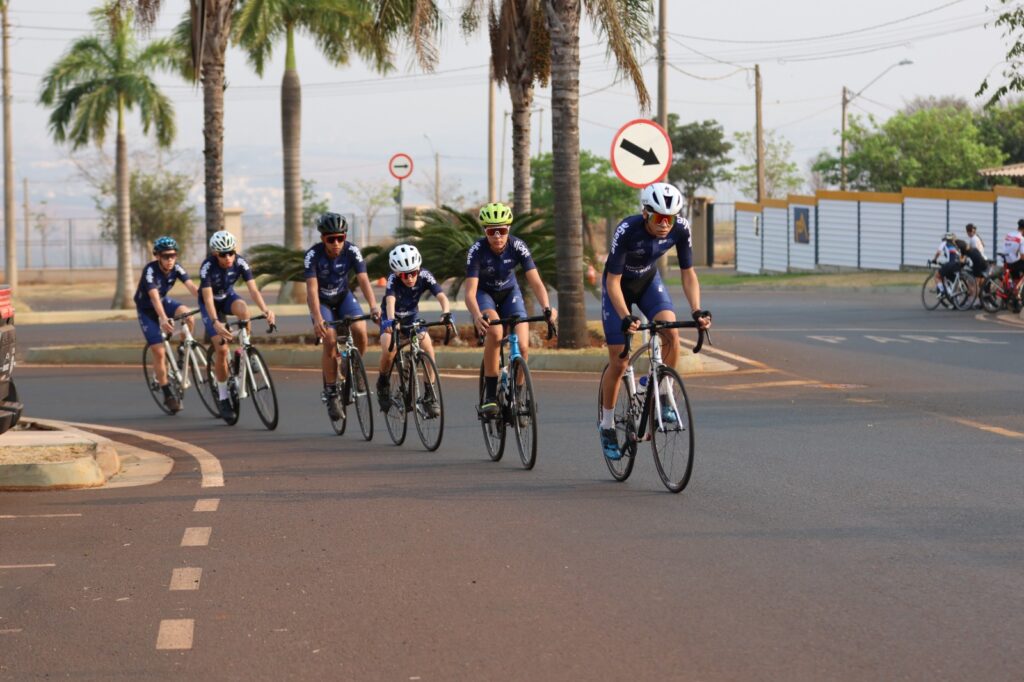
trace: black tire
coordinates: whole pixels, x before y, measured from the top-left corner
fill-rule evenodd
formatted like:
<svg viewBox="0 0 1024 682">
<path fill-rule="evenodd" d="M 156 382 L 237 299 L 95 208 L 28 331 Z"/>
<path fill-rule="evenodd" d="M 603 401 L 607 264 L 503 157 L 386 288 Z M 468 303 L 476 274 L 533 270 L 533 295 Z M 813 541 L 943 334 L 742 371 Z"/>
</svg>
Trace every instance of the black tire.
<svg viewBox="0 0 1024 682">
<path fill-rule="evenodd" d="M 616 401 L 614 419 L 621 458 L 615 461 L 601 454 L 614 480 L 621 482 L 628 479 L 633 469 L 637 450 L 637 442 L 636 435 L 637 427 L 630 415 L 630 398 L 628 392 L 627 380 L 623 378 Z M 606 365 L 602 373 L 600 382 L 598 386 L 598 411 L 597 418 L 599 424 L 601 419 L 602 401 L 601 388 L 608 366 Z"/>
<path fill-rule="evenodd" d="M 361 356 L 357 350 L 353 349 L 349 357 L 349 398 L 354 404 L 356 415 L 364 438 L 369 442 L 373 436 L 373 409 L 369 384 Z"/>
<path fill-rule="evenodd" d="M 946 280 L 947 291 L 951 291 L 950 299 L 955 309 L 962 311 L 970 309 L 973 304 L 973 298 L 966 280 L 962 273 L 950 279 Z"/>
<path fill-rule="evenodd" d="M 934 283 L 934 274 L 930 272 L 923 284 L 921 294 L 922 304 L 926 310 L 934 310 L 939 307 L 941 301 L 941 297 Z"/>
<path fill-rule="evenodd" d="M 258 349 L 252 348 L 248 349 L 249 369 L 247 373 L 250 394 L 258 416 L 260 420 L 269 431 L 277 428 L 279 415 L 276 393 L 269 368 Z"/>
<path fill-rule="evenodd" d="M 330 418 L 330 415 L 328 411 L 328 418 L 335 434 L 340 436 L 344 434 L 347 426 L 347 407 L 339 398 L 338 398 L 340 418 L 336 421 Z M 342 396 L 344 384 L 340 368 L 336 362 L 336 369 L 335 392 L 337 396 Z"/>
<path fill-rule="evenodd" d="M 516 358 L 511 362 L 509 385 L 513 387 L 509 411 L 517 446 L 524 469 L 530 470 L 535 466 L 537 454 L 537 405 L 528 366 L 522 358 Z"/>
<path fill-rule="evenodd" d="M 502 394 L 499 390 L 498 395 L 499 412 L 497 416 L 491 417 L 477 416 L 480 420 L 486 448 L 490 459 L 496 462 L 501 460 L 503 456 L 506 436 L 506 425 L 504 417 Z M 484 394 L 484 370 L 483 363 L 481 363 L 479 378 L 479 386 L 478 405 L 483 402 Z"/>
<path fill-rule="evenodd" d="M 144 377 L 147 388 L 154 401 L 165 414 L 171 415 L 175 414 L 164 404 L 164 395 L 162 390 L 156 379 L 154 370 L 152 366 L 153 358 L 151 347 L 148 343 L 144 348 L 142 361 Z M 167 366 L 168 374 L 168 380 L 171 387 L 171 391 L 181 399 L 181 387 L 180 382 L 176 377 L 170 362 L 168 358 Z"/>
<path fill-rule="evenodd" d="M 417 360 L 415 373 L 412 384 L 412 394 L 413 412 L 417 430 L 420 439 L 427 451 L 436 451 L 442 441 L 444 429 L 444 405 L 439 372 L 433 359 L 425 353 L 421 353 Z M 431 415 L 428 408 L 426 393 L 428 386 L 433 394 L 438 413 L 436 417 Z"/>
<path fill-rule="evenodd" d="M 388 374 L 389 403 L 384 414 L 385 424 L 390 437 L 395 445 L 400 445 L 404 442 L 407 431 L 407 403 L 401 378 L 400 362 L 404 362 L 405 354 L 395 354 L 394 361 Z"/>
<path fill-rule="evenodd" d="M 656 465 L 660 478 L 667 489 L 674 493 L 681 492 L 687 485 L 692 474 L 694 454 L 694 439 L 693 420 L 687 395 L 682 380 L 674 369 L 662 365 L 657 372 L 658 381 L 647 390 L 659 390 L 663 380 L 667 380 L 671 387 L 665 395 L 669 395 L 677 416 L 675 424 L 661 422 L 663 428 L 659 428 L 659 419 L 652 399 L 650 419 L 651 441 Z"/>
<path fill-rule="evenodd" d="M 208 371 L 207 351 L 197 344 L 189 349 L 191 357 L 189 361 L 189 370 L 193 384 L 204 406 L 213 417 L 220 417 L 217 403 L 215 386 L 211 392 L 209 369 Z"/>
</svg>

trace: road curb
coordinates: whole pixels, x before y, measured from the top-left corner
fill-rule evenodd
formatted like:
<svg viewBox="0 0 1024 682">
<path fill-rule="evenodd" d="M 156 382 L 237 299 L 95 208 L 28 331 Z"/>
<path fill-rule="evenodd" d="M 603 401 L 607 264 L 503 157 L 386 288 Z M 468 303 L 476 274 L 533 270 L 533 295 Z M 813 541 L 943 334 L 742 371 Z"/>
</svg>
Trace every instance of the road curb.
<svg viewBox="0 0 1024 682">
<path fill-rule="evenodd" d="M 103 486 L 109 478 L 120 472 L 121 464 L 114 442 L 102 436 L 84 431 L 59 421 L 23 418 L 22 423 L 33 428 L 10 431 L 1 441 L 6 448 L 20 447 L 29 451 L 38 450 L 40 458 L 55 449 L 66 448 L 84 449 L 86 453 L 64 460 L 0 464 L 0 491 L 33 491 L 90 488 Z"/>
</svg>

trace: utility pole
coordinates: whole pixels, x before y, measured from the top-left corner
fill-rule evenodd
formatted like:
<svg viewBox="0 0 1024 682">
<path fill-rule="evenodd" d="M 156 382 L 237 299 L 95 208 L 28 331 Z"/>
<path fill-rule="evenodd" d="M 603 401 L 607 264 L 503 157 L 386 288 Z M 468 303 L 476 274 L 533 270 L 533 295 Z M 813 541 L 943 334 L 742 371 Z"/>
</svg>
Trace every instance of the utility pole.
<svg viewBox="0 0 1024 682">
<path fill-rule="evenodd" d="M 5 232 L 5 280 L 13 289 L 17 284 L 17 255 L 14 201 L 13 155 L 12 146 L 10 70 L 9 55 L 9 28 L 8 12 L 9 0 L 0 0 L 0 13 L 2 15 L 2 78 L 4 157 L 4 210 Z"/>
<path fill-rule="evenodd" d="M 434 190 L 435 198 L 435 205 L 437 208 L 441 208 L 440 187 L 441 180 L 440 173 L 440 156 L 438 152 L 435 152 L 435 192 Z"/>
<path fill-rule="evenodd" d="M 25 253 L 24 264 L 27 270 L 30 266 L 30 250 L 29 246 L 30 222 L 30 206 L 28 180 L 26 176 L 23 180 L 23 198 L 24 220 L 24 249 Z"/>
<path fill-rule="evenodd" d="M 849 90 L 843 85 L 842 92 L 842 107 L 840 157 L 840 189 L 845 191 L 847 188 L 847 173 L 846 168 L 847 146 L 846 132 L 847 126 L 847 108 L 850 101 Z"/>
<path fill-rule="evenodd" d="M 493 202 L 497 201 L 495 161 L 495 116 L 496 82 L 494 77 L 493 62 L 489 70 L 488 113 L 488 202 Z"/>
<path fill-rule="evenodd" d="M 765 198 L 765 150 L 764 135 L 762 117 L 762 83 L 759 69 L 759 65 L 755 64 L 755 88 L 756 110 L 756 128 L 755 132 L 756 140 L 757 193 L 756 202 L 761 203 Z"/>
<path fill-rule="evenodd" d="M 659 22 L 657 44 L 658 84 L 657 122 L 663 129 L 668 130 L 667 111 L 667 12 L 668 0 L 659 0 Z M 667 181 L 668 171 L 659 181 Z"/>
</svg>

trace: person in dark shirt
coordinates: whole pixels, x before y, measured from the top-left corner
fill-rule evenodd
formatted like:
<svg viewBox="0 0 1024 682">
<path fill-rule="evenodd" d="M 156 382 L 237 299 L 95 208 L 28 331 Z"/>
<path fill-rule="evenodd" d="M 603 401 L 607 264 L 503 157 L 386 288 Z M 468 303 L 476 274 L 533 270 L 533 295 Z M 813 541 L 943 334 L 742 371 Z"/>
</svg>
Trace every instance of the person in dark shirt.
<svg viewBox="0 0 1024 682">
<path fill-rule="evenodd" d="M 173 238 L 164 236 L 154 241 L 153 254 L 157 258 L 144 267 L 134 297 L 139 322 L 153 359 L 153 374 L 164 395 L 164 404 L 173 414 L 181 410 L 180 400 L 172 393 L 169 383 L 163 333 L 173 333 L 174 328 L 171 318 L 188 312 L 188 307 L 167 295 L 177 281 L 181 281 L 192 295 L 198 295 L 198 290 L 186 271 L 178 262 L 178 244 Z M 184 320 L 190 331 L 193 327 L 193 317 Z"/>
<path fill-rule="evenodd" d="M 484 373 L 485 387 L 483 400 L 479 408 L 480 413 L 491 417 L 498 412 L 496 397 L 499 368 L 499 349 L 503 331 L 501 325 L 490 325 L 485 321 L 514 316 L 527 317 L 522 295 L 515 274 L 516 267 L 521 268 L 527 282 L 546 314 L 550 311 L 551 322 L 556 323 L 558 310 L 550 307 L 548 293 L 525 242 L 509 234 L 513 216 L 510 207 L 500 203 L 491 203 L 482 208 L 479 215 L 486 236 L 474 243 L 468 251 L 465 287 L 465 301 L 477 332 L 485 337 L 484 358 Z M 518 335 L 521 353 L 525 360 L 528 356 L 529 330 L 526 323 L 517 324 L 514 331 Z"/>
</svg>

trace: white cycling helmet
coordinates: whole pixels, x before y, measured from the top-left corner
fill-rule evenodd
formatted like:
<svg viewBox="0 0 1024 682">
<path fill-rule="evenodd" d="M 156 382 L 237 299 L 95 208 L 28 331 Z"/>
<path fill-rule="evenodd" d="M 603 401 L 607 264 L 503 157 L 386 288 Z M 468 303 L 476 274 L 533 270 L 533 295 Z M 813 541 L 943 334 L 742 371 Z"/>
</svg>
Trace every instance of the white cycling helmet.
<svg viewBox="0 0 1024 682">
<path fill-rule="evenodd" d="M 683 197 L 680 191 L 673 185 L 666 183 L 654 183 L 644 188 L 641 194 L 641 207 L 645 210 L 663 215 L 678 215 L 683 208 Z"/>
<path fill-rule="evenodd" d="M 212 252 L 224 252 L 234 250 L 236 246 L 236 240 L 233 234 L 227 231 L 223 230 L 214 233 L 209 240 L 209 247 Z"/>
<path fill-rule="evenodd" d="M 422 264 L 422 257 L 416 246 L 405 244 L 400 244 L 392 249 L 389 255 L 389 264 L 392 271 L 397 273 L 414 271 L 420 268 Z"/>
</svg>

